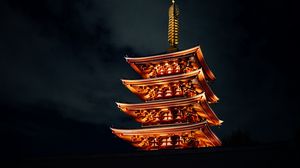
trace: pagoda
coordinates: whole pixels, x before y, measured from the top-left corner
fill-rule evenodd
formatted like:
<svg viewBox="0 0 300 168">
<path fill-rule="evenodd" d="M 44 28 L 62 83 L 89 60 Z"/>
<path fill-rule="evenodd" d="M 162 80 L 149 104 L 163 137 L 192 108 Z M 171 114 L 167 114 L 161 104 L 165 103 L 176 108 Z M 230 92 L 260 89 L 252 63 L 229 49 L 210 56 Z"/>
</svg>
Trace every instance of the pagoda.
<svg viewBox="0 0 300 168">
<path fill-rule="evenodd" d="M 143 79 L 131 80 L 122 80 L 122 82 L 129 90 L 140 98 L 144 102 L 135 104 L 129 103 L 116 103 L 119 109 L 131 117 L 137 122 L 141 124 L 141 128 L 137 129 L 121 129 L 111 128 L 113 134 L 122 139 L 143 150 L 174 149 L 209 147 L 220 146 L 221 142 L 215 134 L 211 131 L 210 126 L 220 126 L 222 122 L 210 107 L 211 104 L 217 103 L 219 99 L 210 88 L 209 83 L 216 79 L 214 75 L 206 63 L 202 54 L 200 46 L 184 50 L 178 50 L 179 38 L 179 9 L 174 0 L 173 0 L 169 9 L 168 41 L 170 46 L 167 53 L 163 54 L 144 57 L 138 57 L 134 58 L 124 57 L 129 64 Z"/>
</svg>

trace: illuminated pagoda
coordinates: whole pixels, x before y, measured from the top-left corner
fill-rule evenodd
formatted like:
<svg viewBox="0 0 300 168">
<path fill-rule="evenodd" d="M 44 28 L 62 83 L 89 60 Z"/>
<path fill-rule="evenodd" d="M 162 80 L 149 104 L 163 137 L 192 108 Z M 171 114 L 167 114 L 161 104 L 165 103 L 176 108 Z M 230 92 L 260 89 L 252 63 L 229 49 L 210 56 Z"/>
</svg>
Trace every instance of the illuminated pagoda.
<svg viewBox="0 0 300 168">
<path fill-rule="evenodd" d="M 122 139 L 129 142 L 134 146 L 144 150 L 173 149 L 208 147 L 220 146 L 221 142 L 215 134 L 211 131 L 210 126 L 219 126 L 223 123 L 216 115 L 210 107 L 210 105 L 218 102 L 218 98 L 211 89 L 208 83 L 215 80 L 215 77 L 205 61 L 203 55 L 199 46 L 189 49 L 180 51 L 178 50 L 179 38 L 179 9 L 174 0 L 169 9 L 169 24 L 168 41 L 170 45 L 167 53 L 158 55 L 143 57 L 132 58 L 126 57 L 125 59 L 136 72 L 141 75 L 144 79 L 130 80 L 122 80 L 123 84 L 133 93 L 137 95 L 144 102 L 135 104 L 121 103 L 117 103 L 118 108 L 141 124 L 142 128 L 138 129 L 119 129 L 111 128 L 112 132 L 117 136 Z"/>
</svg>

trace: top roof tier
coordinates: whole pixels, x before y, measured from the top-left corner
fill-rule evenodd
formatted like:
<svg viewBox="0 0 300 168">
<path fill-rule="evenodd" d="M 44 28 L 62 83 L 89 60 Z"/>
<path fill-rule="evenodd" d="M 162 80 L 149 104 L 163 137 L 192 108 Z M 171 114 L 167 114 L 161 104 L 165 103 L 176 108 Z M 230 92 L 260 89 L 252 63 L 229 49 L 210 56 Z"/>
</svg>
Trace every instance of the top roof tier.
<svg viewBox="0 0 300 168">
<path fill-rule="evenodd" d="M 153 78 L 172 75 L 186 73 L 202 68 L 206 79 L 212 81 L 216 79 L 214 75 L 206 63 L 199 45 L 196 47 L 185 50 L 164 54 L 144 57 L 140 57 L 134 58 L 125 57 L 126 61 L 130 64 L 132 68 L 144 78 Z"/>
</svg>

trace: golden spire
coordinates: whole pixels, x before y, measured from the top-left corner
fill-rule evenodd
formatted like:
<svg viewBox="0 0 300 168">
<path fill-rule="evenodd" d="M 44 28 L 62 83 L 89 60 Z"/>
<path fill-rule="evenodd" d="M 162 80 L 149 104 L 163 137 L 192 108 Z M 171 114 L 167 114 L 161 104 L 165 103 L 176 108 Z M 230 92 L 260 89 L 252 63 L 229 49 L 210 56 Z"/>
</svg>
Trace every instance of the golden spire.
<svg viewBox="0 0 300 168">
<path fill-rule="evenodd" d="M 175 0 L 172 0 L 172 3 L 169 9 L 169 17 L 168 34 L 168 41 L 170 46 L 168 50 L 170 52 L 176 51 L 178 50 L 179 38 L 179 9 L 175 2 Z"/>
</svg>

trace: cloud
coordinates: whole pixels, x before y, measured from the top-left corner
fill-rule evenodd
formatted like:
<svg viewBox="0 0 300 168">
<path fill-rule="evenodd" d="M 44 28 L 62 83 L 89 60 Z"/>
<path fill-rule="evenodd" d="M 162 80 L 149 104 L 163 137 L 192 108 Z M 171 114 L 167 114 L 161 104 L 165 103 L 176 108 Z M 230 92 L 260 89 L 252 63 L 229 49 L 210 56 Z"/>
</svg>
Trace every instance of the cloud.
<svg viewBox="0 0 300 168">
<path fill-rule="evenodd" d="M 13 3 L 2 6 L 7 13 L 3 24 L 5 31 L 1 31 L 1 46 L 6 47 L 1 50 L 1 71 L 2 81 L 1 96 L 3 100 L 18 103 L 23 103 L 34 104 L 40 100 L 52 102 L 64 108 L 63 114 L 75 119 L 88 122 L 101 123 L 109 123 L 118 117 L 122 117 L 122 113 L 118 112 L 113 100 L 119 99 L 128 100 L 126 97 L 126 90 L 122 85 L 119 79 L 125 76 L 131 76 L 132 71 L 123 58 L 128 48 L 117 48 L 111 45 L 110 32 L 100 17 L 94 16 L 94 21 L 87 21 L 82 16 L 86 9 L 78 9 L 77 5 L 80 1 L 69 2 L 67 5 L 57 0 L 55 5 L 48 4 L 48 1 L 30 1 L 28 6 L 23 6 L 15 1 Z M 69 15 L 65 14 L 65 9 L 73 13 Z M 33 7 L 29 4 L 37 4 L 39 5 Z"/>
</svg>

